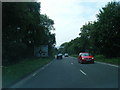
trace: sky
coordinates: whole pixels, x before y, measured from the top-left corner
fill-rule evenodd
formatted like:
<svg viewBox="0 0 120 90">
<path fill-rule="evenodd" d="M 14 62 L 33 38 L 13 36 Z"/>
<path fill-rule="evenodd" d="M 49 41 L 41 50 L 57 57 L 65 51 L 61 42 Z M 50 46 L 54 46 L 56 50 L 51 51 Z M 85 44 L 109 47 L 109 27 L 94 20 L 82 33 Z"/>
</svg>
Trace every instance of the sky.
<svg viewBox="0 0 120 90">
<path fill-rule="evenodd" d="M 66 42 L 68 42 L 76 38 L 77 37 L 79 37 L 80 29 L 83 25 L 86 25 L 84 24 L 89 22 L 87 21 L 95 21 L 97 20 L 96 15 L 97 14 L 98 14 L 100 9 L 105 6 L 108 2 L 113 1 L 113 0 L 38 0 L 38 2 L 41 2 L 41 14 L 46 14 L 50 19 L 54 20 L 54 23 L 55 31 L 52 31 L 52 33 L 55 33 L 56 37 L 56 47 L 57 47 Z M 115 1 L 117 0 L 114 0 Z"/>
</svg>

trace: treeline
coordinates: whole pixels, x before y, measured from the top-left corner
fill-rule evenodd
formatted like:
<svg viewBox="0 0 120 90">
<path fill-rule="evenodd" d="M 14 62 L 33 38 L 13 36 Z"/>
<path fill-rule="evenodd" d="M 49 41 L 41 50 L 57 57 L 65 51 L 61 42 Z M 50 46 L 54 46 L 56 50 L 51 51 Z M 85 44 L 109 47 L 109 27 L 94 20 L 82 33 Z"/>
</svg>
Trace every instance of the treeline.
<svg viewBox="0 0 120 90">
<path fill-rule="evenodd" d="M 2 5 L 2 59 L 3 65 L 14 63 L 15 63 L 24 58 L 33 57 L 34 55 L 34 46 L 44 45 L 48 45 L 49 49 L 49 53 L 50 55 L 54 47 L 56 42 L 55 39 L 55 34 L 50 32 L 52 31 L 50 30 L 55 30 L 54 26 L 54 21 L 51 19 L 46 15 L 44 15 L 40 14 L 40 4 L 42 3 L 32 2 L 3 2 Z"/>
<path fill-rule="evenodd" d="M 87 24 L 83 25 L 80 29 L 80 34 L 79 32 L 80 37 L 74 38 L 76 39 L 70 41 L 70 42 L 63 43 L 61 46 L 65 48 L 61 48 L 60 51 L 65 52 L 67 52 L 71 54 L 77 54 L 82 51 L 86 51 L 90 52 L 94 54 L 101 54 L 107 57 L 120 57 L 120 2 L 109 2 L 106 6 L 102 8 L 96 16 L 97 17 L 97 21 L 88 22 Z"/>
</svg>

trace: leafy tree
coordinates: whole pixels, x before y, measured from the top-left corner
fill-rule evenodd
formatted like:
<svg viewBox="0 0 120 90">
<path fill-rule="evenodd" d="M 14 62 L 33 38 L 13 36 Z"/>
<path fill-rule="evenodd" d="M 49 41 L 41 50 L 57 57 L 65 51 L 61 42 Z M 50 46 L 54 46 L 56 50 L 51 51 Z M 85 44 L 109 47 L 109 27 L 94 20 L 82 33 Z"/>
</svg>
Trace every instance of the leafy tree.
<svg viewBox="0 0 120 90">
<path fill-rule="evenodd" d="M 98 47 L 102 47 L 99 49 L 101 49 L 101 53 L 102 53 L 107 56 L 109 57 L 118 56 L 120 55 L 120 51 L 117 50 L 119 50 L 120 48 L 120 30 L 119 32 L 120 28 L 119 26 L 120 20 L 120 12 L 119 14 L 120 8 L 120 3 L 118 2 L 109 2 L 104 8 L 103 7 L 101 11 L 100 9 L 100 13 L 97 16 L 98 22 L 97 20 L 96 27 L 96 31 L 98 31 L 94 34 L 97 34 L 98 32 L 98 36 L 96 37 L 99 42 L 95 42 L 98 43 L 100 43 L 100 46 Z M 116 51 L 119 51 L 117 53 L 116 52 Z"/>
<path fill-rule="evenodd" d="M 2 42 L 3 50 L 2 48 L 3 56 L 3 64 L 9 63 L 14 62 L 12 63 L 19 61 L 21 57 L 22 58 L 29 57 L 34 55 L 34 46 L 40 46 L 38 45 L 48 44 L 49 46 L 50 47 L 54 47 L 55 43 L 55 34 L 53 34 L 52 35 L 51 30 L 54 30 L 53 23 L 54 25 L 54 21 L 53 20 L 48 18 L 47 15 L 44 15 L 40 14 L 40 3 L 34 2 L 19 2 L 21 3 L 15 2 L 3 2 L 2 5 L 2 22 L 3 22 L 2 26 L 3 30 L 2 33 Z M 53 48 L 49 48 L 51 49 Z"/>
<path fill-rule="evenodd" d="M 120 3 L 118 2 L 110 2 L 104 7 L 103 7 L 97 15 L 97 21 L 89 22 L 81 27 L 80 30 L 81 32 L 79 33 L 80 37 L 70 41 L 70 42 L 61 45 L 65 45 L 65 47 L 63 51 L 65 50 L 70 52 L 72 54 L 76 54 L 81 51 L 86 51 L 86 50 L 91 52 L 94 53 L 98 54 L 102 54 L 108 57 L 119 57 L 120 55 L 120 24 L 119 25 L 120 21 Z"/>
</svg>

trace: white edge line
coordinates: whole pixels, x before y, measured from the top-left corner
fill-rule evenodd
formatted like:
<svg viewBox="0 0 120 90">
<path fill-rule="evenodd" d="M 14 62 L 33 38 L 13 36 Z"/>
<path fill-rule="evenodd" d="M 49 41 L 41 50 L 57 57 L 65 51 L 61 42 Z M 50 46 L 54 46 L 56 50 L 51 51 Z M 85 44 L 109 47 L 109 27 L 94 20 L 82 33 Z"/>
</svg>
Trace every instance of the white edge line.
<svg viewBox="0 0 120 90">
<path fill-rule="evenodd" d="M 37 71 L 33 74 L 28 75 L 27 77 L 19 81 L 15 84 L 14 83 L 11 87 L 10 85 L 10 88 L 17 88 L 23 85 L 23 83 L 24 83 L 31 78 L 37 74 L 42 70 L 46 68 L 44 67 L 47 65 L 44 66 Z M 53 61 L 48 64 L 49 66 Z"/>
<path fill-rule="evenodd" d="M 42 67 L 42 70 L 46 68 L 44 67 Z"/>
<path fill-rule="evenodd" d="M 85 75 L 87 74 L 81 70 L 79 71 Z"/>
<path fill-rule="evenodd" d="M 34 76 L 38 73 L 35 73 L 31 76 Z"/>
<path fill-rule="evenodd" d="M 107 63 L 95 61 L 97 63 L 103 64 L 111 66 L 116 67 L 118 68 L 119 66 Z"/>
<path fill-rule="evenodd" d="M 97 63 L 103 64 L 115 67 L 119 68 L 119 66 L 117 65 L 115 65 L 107 63 L 95 61 Z M 73 57 L 71 58 L 75 58 L 75 59 L 77 58 Z"/>
</svg>

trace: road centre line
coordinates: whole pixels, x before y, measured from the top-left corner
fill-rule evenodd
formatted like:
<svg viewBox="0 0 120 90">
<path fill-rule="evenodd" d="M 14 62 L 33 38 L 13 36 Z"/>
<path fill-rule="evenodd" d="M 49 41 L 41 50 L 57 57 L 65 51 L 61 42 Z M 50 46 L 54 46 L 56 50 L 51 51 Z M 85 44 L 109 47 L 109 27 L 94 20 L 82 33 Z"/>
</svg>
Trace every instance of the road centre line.
<svg viewBox="0 0 120 90">
<path fill-rule="evenodd" d="M 86 73 L 81 70 L 79 71 L 85 75 L 88 75 Z"/>
</svg>

